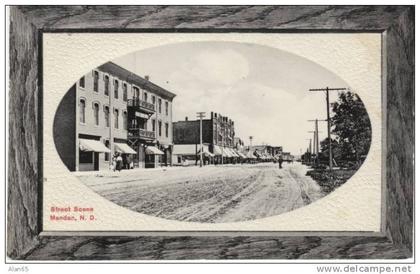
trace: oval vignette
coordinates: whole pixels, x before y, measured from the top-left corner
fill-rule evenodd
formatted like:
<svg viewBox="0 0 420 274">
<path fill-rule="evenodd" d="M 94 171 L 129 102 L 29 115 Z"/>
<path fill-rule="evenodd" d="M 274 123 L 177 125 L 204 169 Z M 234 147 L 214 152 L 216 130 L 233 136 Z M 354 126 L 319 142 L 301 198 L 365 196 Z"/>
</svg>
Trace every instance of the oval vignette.
<svg viewBox="0 0 420 274">
<path fill-rule="evenodd" d="M 281 214 L 307 205 L 325 196 L 347 181 L 360 167 L 367 156 L 371 141 L 371 126 L 367 110 L 356 92 L 351 91 L 341 78 L 319 65 L 299 56 L 277 49 L 254 44 L 227 42 L 191 42 L 168 45 L 134 52 L 93 69 L 80 78 L 62 98 L 54 118 L 53 132 L 56 149 L 62 161 L 81 181 L 106 199 L 134 211 L 166 219 L 191 222 L 218 223 L 252 220 Z M 330 91 L 333 165 L 332 176 L 329 169 L 329 143 L 327 137 L 325 92 L 309 92 L 309 88 L 346 87 L 344 92 Z M 203 150 L 200 144 L 200 120 L 196 117 L 196 112 L 205 112 L 202 122 Z M 200 154 L 204 158 L 200 169 Z"/>
</svg>

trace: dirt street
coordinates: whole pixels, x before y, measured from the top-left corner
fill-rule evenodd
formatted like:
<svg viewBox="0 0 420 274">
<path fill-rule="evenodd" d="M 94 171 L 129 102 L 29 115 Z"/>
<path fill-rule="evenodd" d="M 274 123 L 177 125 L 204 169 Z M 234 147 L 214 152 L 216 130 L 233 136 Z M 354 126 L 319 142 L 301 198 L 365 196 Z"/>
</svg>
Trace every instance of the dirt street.
<svg viewBox="0 0 420 274">
<path fill-rule="evenodd" d="M 77 173 L 79 179 L 99 194 L 117 204 L 135 211 L 150 215 L 173 220 L 217 223 L 249 220 L 281 214 L 306 205 L 320 198 L 324 195 L 317 183 L 305 174 L 307 168 L 299 163 L 284 164 L 282 169 L 278 169 L 278 164 L 268 163 L 263 163 L 254 165 L 244 165 L 208 166 L 201 168 L 195 166 L 150 170 L 124 170 L 120 173 L 105 172 L 96 174 Z"/>
</svg>

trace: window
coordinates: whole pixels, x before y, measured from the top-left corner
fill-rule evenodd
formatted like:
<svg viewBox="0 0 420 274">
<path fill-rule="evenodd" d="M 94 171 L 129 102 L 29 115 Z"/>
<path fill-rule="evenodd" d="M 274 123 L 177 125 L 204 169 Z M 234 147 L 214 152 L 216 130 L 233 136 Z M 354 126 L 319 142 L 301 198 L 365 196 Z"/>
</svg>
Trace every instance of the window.
<svg viewBox="0 0 420 274">
<path fill-rule="evenodd" d="M 114 128 L 118 129 L 119 125 L 119 120 L 118 122 L 119 118 L 119 113 L 118 109 L 114 109 Z"/>
<path fill-rule="evenodd" d="M 156 128 L 156 120 L 154 119 L 152 119 L 152 131 L 155 132 Z"/>
<path fill-rule="evenodd" d="M 93 105 L 94 113 L 94 117 L 95 125 L 99 125 L 99 105 L 98 103 L 94 103 Z"/>
<path fill-rule="evenodd" d="M 167 123 L 165 123 L 165 136 L 168 137 L 169 137 L 169 124 Z"/>
<path fill-rule="evenodd" d="M 108 96 L 109 94 L 109 76 L 105 75 L 104 78 L 105 83 L 104 84 L 104 94 Z"/>
<path fill-rule="evenodd" d="M 138 99 L 140 94 L 139 89 L 138 87 L 133 87 L 134 93 L 133 95 L 134 99 Z"/>
<path fill-rule="evenodd" d="M 118 80 L 115 80 L 114 83 L 114 98 L 117 99 L 118 99 L 118 95 L 119 97 L 118 92 L 119 84 Z"/>
<path fill-rule="evenodd" d="M 127 101 L 127 85 L 125 82 L 123 85 L 123 100 L 126 101 Z"/>
<path fill-rule="evenodd" d="M 165 114 L 168 115 L 169 111 L 169 105 L 168 101 L 165 101 Z"/>
<path fill-rule="evenodd" d="M 161 112 L 161 108 L 162 102 L 160 98 L 158 100 L 158 110 L 160 114 Z"/>
<path fill-rule="evenodd" d="M 85 86 L 85 77 L 84 76 L 80 78 L 79 83 L 79 87 L 80 87 L 84 88 Z"/>
<path fill-rule="evenodd" d="M 79 151 L 79 163 L 93 163 L 93 155 L 94 153 L 90 151 Z"/>
<path fill-rule="evenodd" d="M 110 126 L 109 111 L 109 107 L 107 106 L 104 107 L 104 111 L 105 123 L 106 127 L 109 127 Z"/>
<path fill-rule="evenodd" d="M 155 105 L 156 101 L 156 97 L 154 96 L 152 96 L 152 104 Z"/>
<path fill-rule="evenodd" d="M 127 113 L 125 110 L 123 113 L 123 129 L 126 130 L 127 130 Z"/>
<path fill-rule="evenodd" d="M 99 72 L 95 71 L 94 72 L 94 81 L 93 90 L 96 92 L 98 92 L 98 84 L 99 76 Z"/>
<path fill-rule="evenodd" d="M 80 123 L 85 123 L 85 110 L 86 104 L 84 99 L 80 99 L 79 104 L 79 119 Z"/>
<path fill-rule="evenodd" d="M 158 123 L 158 130 L 159 132 L 158 133 L 160 137 L 162 134 L 162 123 L 160 120 Z"/>
<path fill-rule="evenodd" d="M 145 91 L 143 94 L 143 99 L 146 103 L 148 99 L 148 95 Z"/>
</svg>

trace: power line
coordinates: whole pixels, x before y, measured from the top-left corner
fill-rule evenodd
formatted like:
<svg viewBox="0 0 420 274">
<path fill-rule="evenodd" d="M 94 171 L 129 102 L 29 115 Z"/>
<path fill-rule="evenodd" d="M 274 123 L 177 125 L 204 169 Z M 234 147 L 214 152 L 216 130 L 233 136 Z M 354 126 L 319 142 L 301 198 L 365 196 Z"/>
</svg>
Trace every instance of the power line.
<svg viewBox="0 0 420 274">
<path fill-rule="evenodd" d="M 326 94 L 327 114 L 327 122 L 328 132 L 329 152 L 329 166 L 330 172 L 332 171 L 332 167 L 333 163 L 332 158 L 332 151 L 331 132 L 331 127 L 330 110 L 329 95 L 329 91 L 343 91 L 348 89 L 346 88 L 330 88 L 327 86 L 326 88 L 310 89 L 308 90 L 311 91 L 324 91 Z"/>
</svg>

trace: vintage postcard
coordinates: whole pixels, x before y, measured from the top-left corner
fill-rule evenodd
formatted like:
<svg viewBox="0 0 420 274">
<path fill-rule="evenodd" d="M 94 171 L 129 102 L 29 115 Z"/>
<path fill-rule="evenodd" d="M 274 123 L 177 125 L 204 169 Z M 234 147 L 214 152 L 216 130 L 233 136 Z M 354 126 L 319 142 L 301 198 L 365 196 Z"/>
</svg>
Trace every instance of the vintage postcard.
<svg viewBox="0 0 420 274">
<path fill-rule="evenodd" d="M 42 225 L 44 233 L 103 232 L 109 233 L 144 232 L 303 232 L 307 234 L 323 232 L 372 233 L 381 231 L 383 223 L 383 144 L 382 35 L 377 33 L 69 33 L 43 33 L 43 150 Z"/>
</svg>

